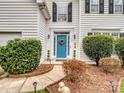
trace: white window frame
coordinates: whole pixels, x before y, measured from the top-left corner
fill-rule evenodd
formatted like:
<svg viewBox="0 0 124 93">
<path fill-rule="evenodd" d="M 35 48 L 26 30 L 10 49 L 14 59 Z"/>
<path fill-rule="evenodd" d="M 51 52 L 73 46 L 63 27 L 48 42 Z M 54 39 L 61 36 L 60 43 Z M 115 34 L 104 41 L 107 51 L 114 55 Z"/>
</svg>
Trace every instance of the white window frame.
<svg viewBox="0 0 124 93">
<path fill-rule="evenodd" d="M 99 13 L 99 0 L 98 1 L 98 11 L 97 12 L 93 12 L 92 9 L 92 5 L 91 0 L 90 1 L 90 12 L 93 13 Z M 93 3 L 93 5 L 94 5 L 94 4 Z"/>
<path fill-rule="evenodd" d="M 104 34 L 109 35 L 114 37 L 116 37 L 111 34 L 115 33 L 118 34 L 117 37 L 118 39 L 120 36 L 121 32 L 120 31 L 118 32 L 109 32 L 105 31 L 107 32 L 102 31 L 104 32 L 94 31 L 92 32 L 88 32 L 87 34 L 88 36 L 88 33 L 92 33 L 92 35 L 99 34 Z"/>
<path fill-rule="evenodd" d="M 68 2 L 57 2 L 57 22 L 68 22 Z M 59 13 L 58 15 L 58 13 L 59 9 L 58 11 L 58 6 L 59 4 L 63 4 L 63 3 L 67 4 L 67 11 L 66 15 L 67 13 L 66 17 L 66 21 L 59 21 L 58 18 Z"/>
<path fill-rule="evenodd" d="M 121 11 L 116 12 L 115 10 L 116 4 L 115 5 L 115 0 L 114 1 L 114 13 L 121 13 L 119 14 L 123 13 L 123 0 L 122 1 L 122 11 L 120 12 Z"/>
</svg>

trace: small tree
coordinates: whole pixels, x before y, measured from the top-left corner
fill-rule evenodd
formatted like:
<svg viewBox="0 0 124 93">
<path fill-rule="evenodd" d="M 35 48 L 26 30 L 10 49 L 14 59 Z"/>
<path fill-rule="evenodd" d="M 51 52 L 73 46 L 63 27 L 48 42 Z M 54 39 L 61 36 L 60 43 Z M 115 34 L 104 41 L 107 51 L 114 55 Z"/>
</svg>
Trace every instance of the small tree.
<svg viewBox="0 0 124 93">
<path fill-rule="evenodd" d="M 83 39 L 83 47 L 84 51 L 86 54 L 88 56 L 92 59 L 96 61 L 97 67 L 99 64 L 99 62 L 100 58 L 105 57 L 111 56 L 111 54 L 113 50 L 113 37 L 108 35 L 97 35 L 99 34 L 95 35 L 87 36 Z"/>
<path fill-rule="evenodd" d="M 122 67 L 124 67 L 124 37 L 123 37 L 121 38 L 120 38 L 116 41 L 115 48 L 116 51 L 119 56 L 119 57 L 122 61 Z"/>
</svg>

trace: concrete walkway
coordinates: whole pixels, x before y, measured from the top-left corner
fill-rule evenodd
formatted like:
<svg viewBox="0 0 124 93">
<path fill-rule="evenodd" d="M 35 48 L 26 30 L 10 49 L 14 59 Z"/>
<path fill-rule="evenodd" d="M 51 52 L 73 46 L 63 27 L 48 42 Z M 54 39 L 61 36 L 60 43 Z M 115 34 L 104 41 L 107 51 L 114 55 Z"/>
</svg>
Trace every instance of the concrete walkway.
<svg viewBox="0 0 124 93">
<path fill-rule="evenodd" d="M 63 78 L 65 76 L 63 72 L 62 67 L 61 65 L 55 65 L 52 71 L 49 72 L 45 74 L 32 77 L 26 78 L 7 78 L 0 80 L 0 93 L 18 93 L 28 91 L 33 91 L 33 82 L 37 82 L 38 83 L 37 87 L 38 91 L 39 89 L 43 89 L 50 84 L 54 83 L 54 82 L 59 80 Z"/>
</svg>

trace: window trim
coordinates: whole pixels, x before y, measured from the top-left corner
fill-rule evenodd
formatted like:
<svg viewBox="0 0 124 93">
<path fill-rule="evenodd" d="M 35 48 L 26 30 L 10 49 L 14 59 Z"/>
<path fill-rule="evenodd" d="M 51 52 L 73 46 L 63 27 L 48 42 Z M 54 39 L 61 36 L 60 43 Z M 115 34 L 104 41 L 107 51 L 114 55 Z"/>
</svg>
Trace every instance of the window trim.
<svg viewBox="0 0 124 93">
<path fill-rule="evenodd" d="M 115 12 L 115 5 L 116 7 L 115 0 L 114 1 L 114 5 L 113 3 L 114 9 L 113 7 L 114 10 L 113 10 L 115 14 L 123 14 L 123 0 L 122 1 L 122 11 L 120 12 Z"/>
<path fill-rule="evenodd" d="M 98 11 L 97 12 L 93 12 L 91 11 L 92 9 L 92 5 L 91 0 L 90 1 L 90 13 L 97 14 L 98 14 L 100 9 L 99 10 L 100 5 L 100 1 L 98 0 Z"/>
</svg>

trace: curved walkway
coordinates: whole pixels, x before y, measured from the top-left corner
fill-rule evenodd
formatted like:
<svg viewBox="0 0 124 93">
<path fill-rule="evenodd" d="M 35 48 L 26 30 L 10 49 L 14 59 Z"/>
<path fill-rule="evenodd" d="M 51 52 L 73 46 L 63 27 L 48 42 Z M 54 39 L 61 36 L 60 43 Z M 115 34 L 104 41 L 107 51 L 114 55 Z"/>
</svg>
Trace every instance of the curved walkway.
<svg viewBox="0 0 124 93">
<path fill-rule="evenodd" d="M 32 77 L 26 78 L 7 78 L 0 80 L 0 93 L 18 93 L 28 91 L 33 91 L 33 82 L 37 82 L 38 83 L 37 88 L 37 90 L 42 89 L 43 89 L 50 84 L 54 83 L 54 82 L 59 80 L 63 78 L 65 76 L 63 72 L 62 67 L 61 65 L 55 65 L 52 71 L 49 72 L 45 74 Z"/>
</svg>

